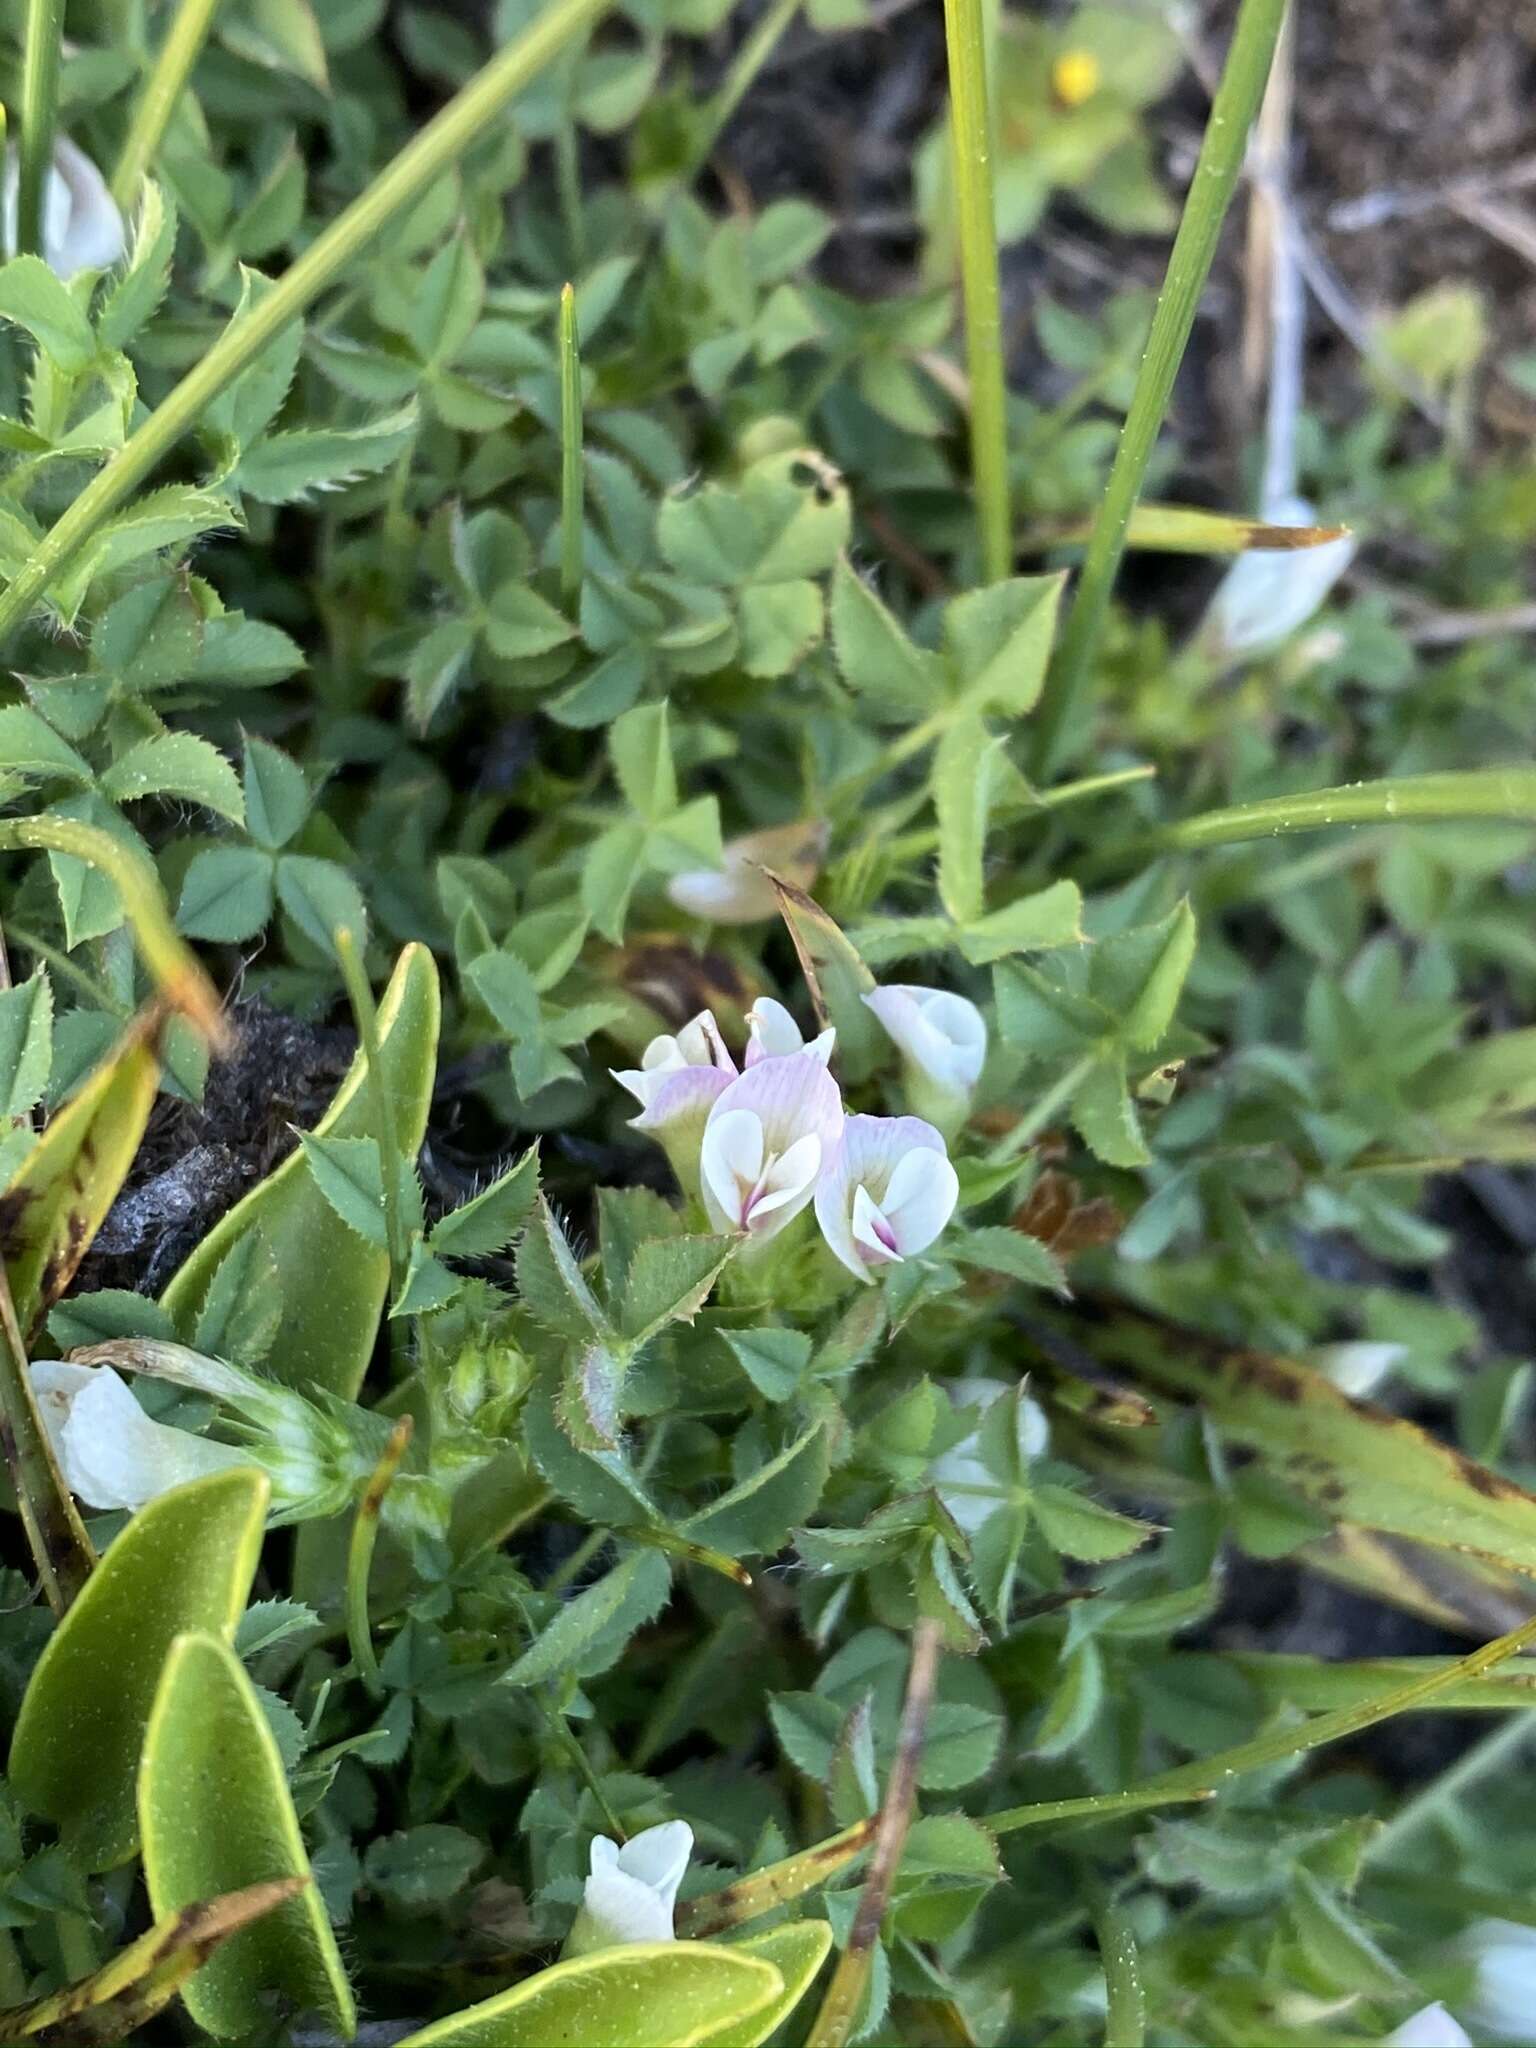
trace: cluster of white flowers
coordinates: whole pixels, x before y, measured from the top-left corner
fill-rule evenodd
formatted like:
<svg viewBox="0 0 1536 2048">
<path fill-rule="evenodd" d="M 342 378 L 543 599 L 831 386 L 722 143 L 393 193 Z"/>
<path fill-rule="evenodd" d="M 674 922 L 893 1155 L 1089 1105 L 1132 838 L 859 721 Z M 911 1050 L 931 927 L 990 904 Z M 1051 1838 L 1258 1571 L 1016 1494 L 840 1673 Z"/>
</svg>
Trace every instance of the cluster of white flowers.
<svg viewBox="0 0 1536 2048">
<path fill-rule="evenodd" d="M 831 1252 L 861 1280 L 929 1247 L 948 1223 L 958 1199 L 958 1179 L 946 1151 L 946 1135 L 962 1123 L 986 1053 L 986 1027 L 977 1007 L 957 995 L 915 987 L 895 986 L 874 990 L 864 999 L 902 1054 L 909 1098 L 930 1117 L 847 1115 L 829 1066 L 836 1033 L 830 1029 L 808 1044 L 785 1006 L 761 997 L 748 1013 L 749 1039 L 739 1070 L 710 1011 L 703 1012 L 676 1033 L 651 1040 L 637 1068 L 614 1073 L 641 1106 L 632 1124 L 661 1143 L 684 1190 L 700 1198 L 714 1228 L 760 1244 L 772 1239 L 811 1203 Z"/>
</svg>

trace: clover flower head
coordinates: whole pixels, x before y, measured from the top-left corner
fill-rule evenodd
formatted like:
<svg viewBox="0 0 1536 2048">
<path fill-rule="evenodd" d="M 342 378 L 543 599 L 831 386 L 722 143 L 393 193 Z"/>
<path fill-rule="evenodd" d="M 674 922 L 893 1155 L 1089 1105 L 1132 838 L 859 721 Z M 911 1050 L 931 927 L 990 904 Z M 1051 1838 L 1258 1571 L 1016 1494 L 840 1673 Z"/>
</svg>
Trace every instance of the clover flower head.
<svg viewBox="0 0 1536 2048">
<path fill-rule="evenodd" d="M 958 1179 L 939 1131 L 921 1118 L 856 1115 L 845 1118 L 840 1142 L 818 1181 L 815 1194 L 816 1215 L 827 1243 L 840 1262 L 863 1281 L 871 1281 L 879 1269 L 925 1250 L 939 1235 L 951 1217 L 958 1198 Z"/>
<path fill-rule="evenodd" d="M 702 1193 L 711 1222 L 718 1231 L 742 1232 L 758 1243 L 772 1238 L 811 1202 L 822 1169 L 838 1142 L 844 1121 L 840 1092 L 818 1052 L 809 1048 L 794 1054 L 762 1058 L 717 1097 L 705 1125 L 701 1154 Z"/>
</svg>

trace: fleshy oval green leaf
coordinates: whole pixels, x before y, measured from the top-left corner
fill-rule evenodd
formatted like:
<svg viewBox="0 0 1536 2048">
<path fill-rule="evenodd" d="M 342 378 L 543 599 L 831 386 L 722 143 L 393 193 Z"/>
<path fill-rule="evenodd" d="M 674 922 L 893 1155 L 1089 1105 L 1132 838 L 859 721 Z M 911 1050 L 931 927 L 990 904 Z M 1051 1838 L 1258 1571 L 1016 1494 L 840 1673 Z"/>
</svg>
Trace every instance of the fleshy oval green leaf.
<svg viewBox="0 0 1536 2048">
<path fill-rule="evenodd" d="M 824 1963 L 833 1943 L 830 1923 L 816 1918 L 786 1924 L 733 1946 L 737 1952 L 767 1962 L 779 1971 L 784 1986 L 780 1994 L 769 2006 L 710 2035 L 702 2048 L 756 2048 L 767 2042 L 798 2005 Z"/>
<path fill-rule="evenodd" d="M 110 1869 L 130 1859 L 139 1844 L 134 1781 L 162 1667 L 176 1637 L 193 1630 L 228 1638 L 244 1608 L 257 1563 L 271 1486 L 257 1468 L 239 1467 L 191 1482 L 153 1500 L 136 1514 L 108 1550 L 46 1647 L 23 1698 L 10 1752 L 10 1786 L 23 1807 L 58 1823 L 70 1851 L 88 1871 Z"/>
<path fill-rule="evenodd" d="M 197 1633 L 178 1636 L 165 1663 L 148 1722 L 138 1780 L 138 1810 L 147 1885 L 156 1916 L 170 1916 L 204 1898 L 284 1879 L 304 1879 L 303 1889 L 224 1942 L 182 1988 L 182 2000 L 197 2024 L 219 2039 L 254 2032 L 277 2008 L 316 2015 L 348 2037 L 356 2030 L 355 2002 L 329 1921 L 315 1885 L 279 1751 L 259 1699 L 232 1648 L 216 1635 Z"/>
<path fill-rule="evenodd" d="M 347 1399 L 355 1397 L 371 1356 L 388 1286 L 390 1257 L 381 1246 L 366 1242 L 342 1220 L 316 1183 L 309 1158 L 298 1147 L 270 1176 L 247 1194 L 200 1243 L 169 1282 L 161 1301 L 178 1326 L 191 1328 L 225 1254 L 250 1230 L 260 1230 L 276 1263 L 282 1300 L 281 1320 L 271 1348 L 272 1372 L 300 1388 L 318 1387 Z M 405 947 L 378 1007 L 380 1054 L 401 1150 L 413 1159 L 423 1136 L 434 1077 L 440 1013 L 440 992 L 436 965 L 425 946 Z M 323 1139 L 376 1138 L 372 1090 L 360 1052 L 313 1135 Z"/>
<path fill-rule="evenodd" d="M 785 1980 L 770 1962 L 741 1949 L 699 1942 L 624 1945 L 554 1965 L 490 2000 L 439 2021 L 403 2041 L 399 2048 L 636 2048 L 703 2048 L 778 2004 Z"/>
</svg>

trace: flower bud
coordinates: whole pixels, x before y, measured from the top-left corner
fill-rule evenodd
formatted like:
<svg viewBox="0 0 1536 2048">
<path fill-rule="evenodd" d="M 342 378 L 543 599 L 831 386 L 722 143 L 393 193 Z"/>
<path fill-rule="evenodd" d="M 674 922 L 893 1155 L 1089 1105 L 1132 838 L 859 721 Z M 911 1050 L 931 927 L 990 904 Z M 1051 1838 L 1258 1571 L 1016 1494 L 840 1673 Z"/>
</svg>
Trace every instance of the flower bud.
<svg viewBox="0 0 1536 2048">
<path fill-rule="evenodd" d="M 85 269 L 105 269 L 122 258 L 127 243 L 122 217 L 97 166 L 73 143 L 63 136 L 57 139 L 44 185 L 41 254 L 48 266 L 64 281 Z M 3 190 L 3 217 L 7 248 L 16 248 L 19 172 L 15 150 L 7 154 Z"/>
<path fill-rule="evenodd" d="M 816 1215 L 827 1243 L 839 1261 L 862 1281 L 871 1281 L 879 1269 L 922 1251 L 935 1241 L 951 1217 L 958 1198 L 958 1180 L 939 1131 L 919 1118 L 856 1115 L 845 1118 L 840 1142 L 815 1186 Z"/>
<path fill-rule="evenodd" d="M 902 1053 L 907 1094 L 911 1107 L 947 1137 L 960 1128 L 969 1112 L 970 1100 L 985 1060 L 987 1045 L 986 1022 L 976 1005 L 954 993 L 911 985 L 890 985 L 877 988 L 862 998 Z"/>
<path fill-rule="evenodd" d="M 621 1847 L 606 1836 L 592 1839 L 588 1873 L 580 1907 L 561 1954 L 567 1959 L 617 1945 L 673 1941 L 676 1897 L 693 1848 L 693 1832 L 686 1822 L 672 1821 L 644 1830 Z"/>
<path fill-rule="evenodd" d="M 811 1202 L 818 1177 L 841 1136 L 843 1114 L 840 1093 L 817 1051 L 809 1048 L 793 1055 L 762 1058 L 718 1097 L 706 1121 L 700 1159 L 703 1199 L 715 1230 L 744 1233 L 759 1243 L 772 1238 Z"/>
<path fill-rule="evenodd" d="M 722 924 L 744 924 L 770 920 L 778 915 L 779 903 L 767 869 L 807 889 L 815 879 L 827 844 L 827 827 L 821 820 L 801 820 L 792 824 L 747 834 L 725 843 L 719 868 L 688 871 L 671 878 L 666 894 L 677 907 L 702 920 Z"/>
</svg>

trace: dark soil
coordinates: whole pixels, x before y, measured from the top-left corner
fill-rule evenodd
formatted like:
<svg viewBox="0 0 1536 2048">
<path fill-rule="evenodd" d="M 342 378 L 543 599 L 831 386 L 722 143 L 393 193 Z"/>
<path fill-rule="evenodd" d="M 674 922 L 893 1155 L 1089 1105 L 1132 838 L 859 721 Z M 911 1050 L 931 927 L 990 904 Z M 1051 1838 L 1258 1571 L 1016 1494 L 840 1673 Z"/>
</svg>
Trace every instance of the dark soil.
<svg viewBox="0 0 1536 2048">
<path fill-rule="evenodd" d="M 289 1018 L 259 1001 L 241 1001 L 230 1012 L 238 1043 L 230 1056 L 212 1063 L 202 1106 L 161 1095 L 127 1185 L 114 1204 L 77 1276 L 74 1292 L 115 1286 L 157 1294 L 198 1241 L 295 1143 L 295 1131 L 315 1124 L 351 1059 L 355 1040 L 348 1029 L 318 1027 Z"/>
</svg>

